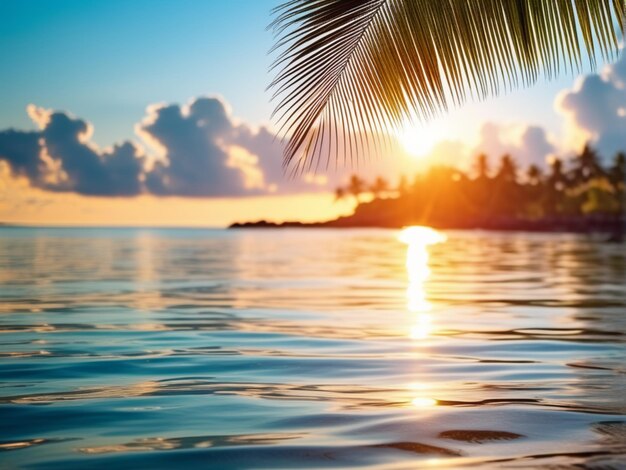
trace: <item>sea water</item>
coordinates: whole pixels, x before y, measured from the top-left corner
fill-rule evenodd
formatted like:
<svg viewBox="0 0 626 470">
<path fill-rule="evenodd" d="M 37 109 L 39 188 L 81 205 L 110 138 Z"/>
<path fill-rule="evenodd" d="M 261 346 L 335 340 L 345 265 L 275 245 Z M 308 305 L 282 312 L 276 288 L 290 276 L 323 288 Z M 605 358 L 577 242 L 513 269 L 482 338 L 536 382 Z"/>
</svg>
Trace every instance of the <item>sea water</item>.
<svg viewBox="0 0 626 470">
<path fill-rule="evenodd" d="M 205 468 L 230 469 L 327 468 L 536 468 L 586 465 L 590 468 L 623 468 L 626 454 L 626 246 L 583 235 L 410 230 L 269 230 L 0 228 L 0 468 Z"/>
</svg>

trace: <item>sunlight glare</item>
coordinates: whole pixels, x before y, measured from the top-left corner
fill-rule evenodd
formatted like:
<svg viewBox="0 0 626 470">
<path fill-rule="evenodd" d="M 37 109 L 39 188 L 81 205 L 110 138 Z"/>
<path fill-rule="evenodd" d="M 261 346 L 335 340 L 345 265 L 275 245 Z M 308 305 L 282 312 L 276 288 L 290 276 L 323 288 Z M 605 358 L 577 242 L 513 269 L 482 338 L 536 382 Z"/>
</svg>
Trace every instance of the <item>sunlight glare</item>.
<svg viewBox="0 0 626 470">
<path fill-rule="evenodd" d="M 410 336 L 413 339 L 419 340 L 420 339 L 426 339 L 430 334 L 432 330 L 431 317 L 429 314 L 419 313 L 417 316 L 416 323 L 411 327 Z"/>
<path fill-rule="evenodd" d="M 433 149 L 442 136 L 442 132 L 437 123 L 430 123 L 427 125 L 422 125 L 406 122 L 399 133 L 398 139 L 407 153 L 414 158 L 422 158 L 428 155 Z"/>
<path fill-rule="evenodd" d="M 417 397 L 413 399 L 411 403 L 416 407 L 421 408 L 431 407 L 437 405 L 437 400 L 431 398 L 421 397 Z"/>
<path fill-rule="evenodd" d="M 422 226 L 411 226 L 403 229 L 399 236 L 400 241 L 410 246 L 415 245 L 422 245 L 423 247 L 447 241 L 446 240 L 446 236 L 433 228 Z"/>
<path fill-rule="evenodd" d="M 422 382 L 415 382 L 408 384 L 408 389 L 414 392 L 416 392 L 414 398 L 411 399 L 411 405 L 418 408 L 426 408 L 435 406 L 440 403 L 435 399 L 431 398 L 427 395 L 431 387 L 427 384 Z"/>
<path fill-rule="evenodd" d="M 428 300 L 424 283 L 430 275 L 428 246 L 445 241 L 446 236 L 431 228 L 419 226 L 405 228 L 398 237 L 400 241 L 408 245 L 406 264 L 408 279 L 408 285 L 406 293 L 408 311 L 415 315 L 414 323 L 410 329 L 409 335 L 411 339 L 420 340 L 428 338 L 432 331 L 432 317 L 428 313 L 432 307 Z"/>
</svg>

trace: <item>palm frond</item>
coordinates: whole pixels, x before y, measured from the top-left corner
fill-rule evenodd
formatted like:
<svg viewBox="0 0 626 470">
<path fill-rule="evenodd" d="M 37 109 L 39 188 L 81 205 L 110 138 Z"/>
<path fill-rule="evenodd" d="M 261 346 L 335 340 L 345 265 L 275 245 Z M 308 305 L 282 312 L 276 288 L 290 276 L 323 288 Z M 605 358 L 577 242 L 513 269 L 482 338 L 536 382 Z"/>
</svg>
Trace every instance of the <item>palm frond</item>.
<svg viewBox="0 0 626 470">
<path fill-rule="evenodd" d="M 586 56 L 593 68 L 599 56 L 608 61 L 616 57 L 625 17 L 625 0 L 289 0 L 274 10 L 275 18 L 271 25 L 277 36 L 275 48 L 278 55 L 272 68 L 278 72 L 270 87 L 277 102 L 274 115 L 280 126 L 279 135 L 287 138 L 283 164 L 297 173 L 317 167 L 324 156 L 326 166 L 340 156 L 354 158 L 375 144 L 412 114 L 426 121 L 451 106 L 457 106 L 471 99 L 483 99 L 509 89 L 532 84 L 542 77 L 550 79 L 565 71 L 579 71 Z"/>
</svg>

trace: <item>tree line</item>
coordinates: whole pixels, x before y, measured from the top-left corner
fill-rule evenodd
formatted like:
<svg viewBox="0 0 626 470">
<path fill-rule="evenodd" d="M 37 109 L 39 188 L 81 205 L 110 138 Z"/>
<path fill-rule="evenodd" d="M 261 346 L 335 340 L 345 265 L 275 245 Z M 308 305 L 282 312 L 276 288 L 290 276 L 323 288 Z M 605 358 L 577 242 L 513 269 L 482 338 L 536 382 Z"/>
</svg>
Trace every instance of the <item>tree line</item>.
<svg viewBox="0 0 626 470">
<path fill-rule="evenodd" d="M 581 229 L 590 223 L 617 227 L 625 210 L 624 201 L 626 166 L 626 153 L 617 153 L 609 165 L 603 165 L 600 156 L 590 145 L 586 145 L 581 152 L 567 162 L 559 158 L 552 158 L 546 171 L 534 164 L 522 168 L 511 154 L 502 156 L 493 169 L 489 157 L 483 154 L 477 156 L 471 170 L 466 172 L 451 166 L 433 166 L 427 172 L 417 175 L 411 180 L 403 176 L 395 187 L 380 176 L 370 183 L 354 174 L 346 186 L 338 187 L 335 192 L 336 200 L 352 197 L 358 203 L 353 219 L 362 223 L 383 226 L 394 226 L 411 223 L 425 223 L 446 227 L 525 228 L 556 228 L 563 225 Z"/>
</svg>

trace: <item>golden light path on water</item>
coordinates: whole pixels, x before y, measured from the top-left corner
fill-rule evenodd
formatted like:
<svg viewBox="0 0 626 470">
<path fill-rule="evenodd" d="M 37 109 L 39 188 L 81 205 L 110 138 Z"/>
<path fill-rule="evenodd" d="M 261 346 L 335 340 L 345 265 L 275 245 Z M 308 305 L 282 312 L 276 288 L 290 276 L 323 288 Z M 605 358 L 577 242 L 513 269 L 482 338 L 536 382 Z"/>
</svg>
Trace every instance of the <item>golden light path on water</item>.
<svg viewBox="0 0 626 470">
<path fill-rule="evenodd" d="M 429 227 L 419 226 L 412 226 L 404 229 L 399 236 L 399 240 L 408 245 L 406 263 L 408 279 L 408 285 L 406 293 L 407 301 L 407 310 L 412 317 L 411 322 L 410 337 L 417 341 L 426 339 L 432 333 L 432 306 L 428 299 L 425 284 L 431 273 L 429 265 L 429 246 L 447 241 L 445 235 Z M 421 394 L 412 400 L 413 405 L 420 408 L 433 406 L 438 403 L 435 399 L 421 395 L 429 388 L 424 383 L 413 383 L 410 388 Z"/>
<path fill-rule="evenodd" d="M 300 466 L 407 470 L 415 468 L 620 468 L 625 458 L 626 414 L 624 360 L 626 356 L 626 249 L 588 235 L 469 231 L 438 232 L 429 228 L 334 230 L 83 229 L 6 227 L 0 230 L 0 420 L 11 424 L 0 428 L 0 467 L 80 469 L 205 467 L 274 469 Z"/>
</svg>

